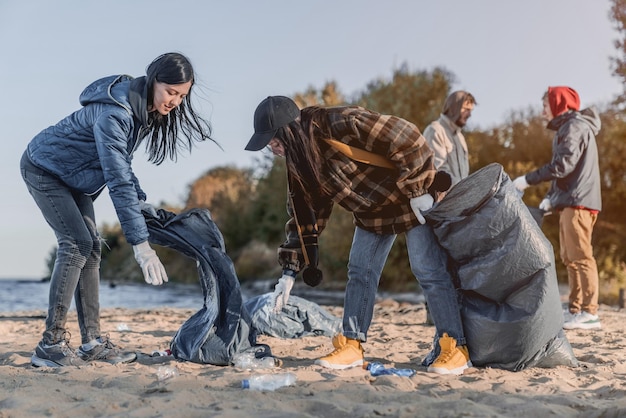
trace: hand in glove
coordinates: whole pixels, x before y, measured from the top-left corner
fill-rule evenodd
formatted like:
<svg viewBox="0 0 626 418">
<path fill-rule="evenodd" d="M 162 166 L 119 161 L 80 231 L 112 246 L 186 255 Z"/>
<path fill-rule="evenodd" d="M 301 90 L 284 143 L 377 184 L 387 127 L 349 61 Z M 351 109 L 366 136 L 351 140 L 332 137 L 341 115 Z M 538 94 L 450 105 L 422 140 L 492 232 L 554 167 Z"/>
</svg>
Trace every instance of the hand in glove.
<svg viewBox="0 0 626 418">
<path fill-rule="evenodd" d="M 516 187 L 518 191 L 523 192 L 529 185 L 527 182 L 525 175 L 524 176 L 520 176 L 516 178 L 513 182 L 514 186 Z"/>
<path fill-rule="evenodd" d="M 158 216 L 155 208 L 150 204 L 149 204 L 142 200 L 140 200 L 139 203 L 140 208 L 142 212 L 146 212 L 153 216 L 153 217 L 158 218 Z"/>
<path fill-rule="evenodd" d="M 160 285 L 164 282 L 168 282 L 168 278 L 165 269 L 154 250 L 149 245 L 148 240 L 133 246 L 135 258 L 142 270 L 146 283 L 156 285 Z"/>
<path fill-rule="evenodd" d="M 410 205 L 418 220 L 421 224 L 425 224 L 426 221 L 422 213 L 424 211 L 431 209 L 434 203 L 433 197 L 428 193 L 424 194 L 424 195 L 410 199 Z"/>
<path fill-rule="evenodd" d="M 286 305 L 295 280 L 294 277 L 290 276 L 286 274 L 282 274 L 284 275 L 279 279 L 274 291 L 271 297 L 272 309 L 273 313 L 281 313 L 282 307 Z"/>
<path fill-rule="evenodd" d="M 539 205 L 539 209 L 545 212 L 549 212 L 552 210 L 552 206 L 550 201 L 548 198 L 544 198 Z"/>
</svg>

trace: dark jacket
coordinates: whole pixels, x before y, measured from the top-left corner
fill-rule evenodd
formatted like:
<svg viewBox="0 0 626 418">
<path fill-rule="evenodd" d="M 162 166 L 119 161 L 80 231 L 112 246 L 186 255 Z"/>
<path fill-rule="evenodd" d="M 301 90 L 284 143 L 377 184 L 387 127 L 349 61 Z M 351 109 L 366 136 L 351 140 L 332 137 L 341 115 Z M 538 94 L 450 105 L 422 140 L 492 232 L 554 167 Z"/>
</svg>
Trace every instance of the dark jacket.
<svg viewBox="0 0 626 418">
<path fill-rule="evenodd" d="M 139 200 L 145 200 L 146 196 L 131 168 L 132 155 L 139 145 L 147 127 L 147 95 L 145 76 L 135 79 L 126 75 L 116 75 L 97 80 L 85 89 L 80 96 L 81 108 L 56 124 L 45 129 L 34 137 L 27 147 L 27 154 L 33 164 L 58 177 L 70 188 L 95 197 L 107 185 L 123 231 L 128 242 L 133 246 L 148 239 L 148 231 L 139 206 Z"/>
<path fill-rule="evenodd" d="M 553 152 L 551 162 L 525 176 L 528 184 L 533 185 L 546 181 L 553 181 L 547 196 L 555 209 L 562 209 L 566 207 L 583 207 L 593 210 L 601 211 L 601 188 L 597 145 L 595 137 L 600 131 L 601 121 L 595 108 L 591 107 L 580 111 L 571 111 L 560 115 L 551 120 L 547 128 L 556 131 L 552 146 Z"/>
</svg>

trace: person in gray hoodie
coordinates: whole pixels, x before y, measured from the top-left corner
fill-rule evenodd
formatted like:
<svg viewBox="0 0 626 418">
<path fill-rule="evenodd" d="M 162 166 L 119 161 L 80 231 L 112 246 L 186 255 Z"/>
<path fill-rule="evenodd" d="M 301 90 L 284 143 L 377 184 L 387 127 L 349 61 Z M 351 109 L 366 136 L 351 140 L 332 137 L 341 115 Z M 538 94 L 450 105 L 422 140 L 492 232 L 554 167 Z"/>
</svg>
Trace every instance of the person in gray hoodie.
<svg viewBox="0 0 626 418">
<path fill-rule="evenodd" d="M 554 210 L 559 212 L 560 255 L 568 271 L 569 295 L 568 309 L 564 313 L 564 329 L 598 329 L 602 327 L 597 313 L 598 309 L 599 281 L 597 266 L 592 247 L 592 231 L 602 207 L 601 198 L 601 186 L 596 135 L 600 132 L 601 121 L 596 109 L 592 107 L 580 110 L 580 101 L 578 93 L 572 88 L 565 86 L 549 87 L 543 98 L 543 116 L 548 122 L 548 129 L 556 131 L 552 146 L 552 158 L 550 162 L 539 168 L 515 179 L 513 184 L 522 192 L 530 185 L 534 185 L 546 181 L 551 181 L 551 187 L 539 206 L 545 213 Z"/>
<path fill-rule="evenodd" d="M 473 95 L 466 91 L 460 90 L 452 93 L 446 98 L 440 117 L 436 120 L 431 122 L 425 129 L 423 134 L 428 144 L 434 153 L 434 162 L 436 170 L 449 172 L 453 186 L 469 175 L 469 158 L 467 145 L 462 130 L 471 116 L 473 110 L 477 103 Z"/>
<path fill-rule="evenodd" d="M 57 238 L 58 245 L 54 267 L 50 278 L 49 305 L 43 335 L 30 360 L 34 366 L 54 367 L 84 364 L 89 361 L 99 360 L 114 364 L 135 361 L 136 354 L 122 352 L 100 331 L 99 294 L 101 247 L 92 203 L 102 190 L 107 187 L 126 239 L 131 246 L 147 283 L 159 285 L 168 280 L 166 272 L 156 253 L 148 243 L 149 233 L 142 211 L 154 213 L 155 209 L 146 202 L 146 196 L 132 170 L 131 163 L 134 151 L 145 141 L 149 160 L 158 165 L 168 158 L 175 160 L 181 147 L 190 151 L 194 142 L 211 139 L 211 125 L 196 113 L 191 104 L 190 95 L 195 81 L 193 68 L 187 57 L 178 53 L 167 53 L 158 57 L 147 67 L 146 76 L 136 78 L 126 75 L 114 75 L 97 80 L 84 89 L 80 97 L 82 108 L 37 134 L 29 143 L 20 163 L 21 173 L 28 189 Z M 76 351 L 70 347 L 66 321 L 73 297 L 75 301 L 82 344 Z"/>
</svg>

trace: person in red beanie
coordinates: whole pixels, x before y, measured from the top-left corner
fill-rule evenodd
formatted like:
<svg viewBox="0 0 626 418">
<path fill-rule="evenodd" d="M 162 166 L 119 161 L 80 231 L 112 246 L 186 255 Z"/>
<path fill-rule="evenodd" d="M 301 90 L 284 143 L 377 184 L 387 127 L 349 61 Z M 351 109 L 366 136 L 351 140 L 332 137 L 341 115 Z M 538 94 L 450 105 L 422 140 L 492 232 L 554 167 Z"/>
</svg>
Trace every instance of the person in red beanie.
<svg viewBox="0 0 626 418">
<path fill-rule="evenodd" d="M 565 86 L 549 87 L 543 98 L 543 109 L 542 116 L 548 121 L 547 128 L 557 132 L 553 140 L 552 160 L 540 168 L 517 178 L 513 182 L 517 189 L 522 191 L 531 185 L 546 181 L 552 182 L 549 192 L 540 204 L 539 208 L 545 211 L 555 210 L 560 213 L 559 228 L 560 256 L 568 271 L 569 295 L 568 309 L 564 313 L 564 329 L 601 329 L 601 323 L 597 314 L 599 287 L 598 272 L 591 241 L 593 229 L 602 206 L 598 153 L 595 136 L 600 132 L 601 122 L 597 111 L 594 106 L 580 111 L 580 97 L 574 89 Z"/>
</svg>

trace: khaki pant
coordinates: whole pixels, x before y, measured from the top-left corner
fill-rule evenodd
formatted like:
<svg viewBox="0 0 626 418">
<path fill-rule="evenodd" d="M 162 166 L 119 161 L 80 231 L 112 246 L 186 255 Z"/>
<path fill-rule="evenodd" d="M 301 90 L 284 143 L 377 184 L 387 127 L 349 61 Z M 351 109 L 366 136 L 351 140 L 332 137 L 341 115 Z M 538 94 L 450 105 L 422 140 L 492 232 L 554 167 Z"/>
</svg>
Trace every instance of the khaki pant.
<svg viewBox="0 0 626 418">
<path fill-rule="evenodd" d="M 598 306 L 599 282 L 597 266 L 593 253 L 591 241 L 593 228 L 597 219 L 597 215 L 587 210 L 571 208 L 565 208 L 560 214 L 560 256 L 567 269 L 569 288 L 569 309 L 571 313 L 577 313 L 583 311 L 593 314 L 597 314 Z"/>
</svg>

